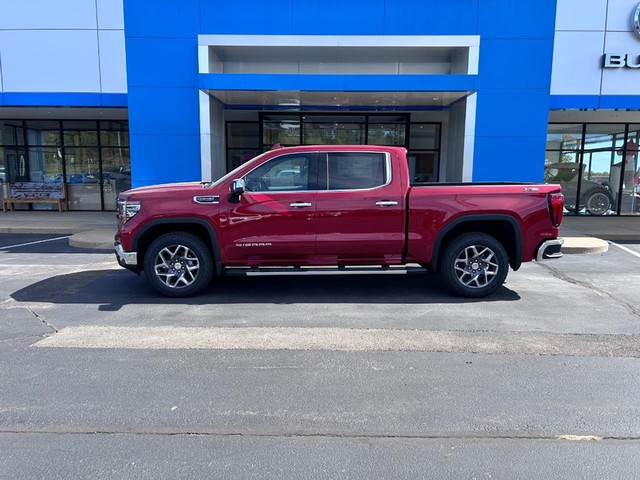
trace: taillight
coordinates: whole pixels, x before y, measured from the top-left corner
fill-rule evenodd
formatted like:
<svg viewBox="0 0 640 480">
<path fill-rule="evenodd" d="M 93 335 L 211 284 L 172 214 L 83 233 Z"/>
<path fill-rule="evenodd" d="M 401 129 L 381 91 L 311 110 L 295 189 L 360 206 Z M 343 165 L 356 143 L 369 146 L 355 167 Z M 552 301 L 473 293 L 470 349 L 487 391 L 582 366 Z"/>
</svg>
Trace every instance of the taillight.
<svg viewBox="0 0 640 480">
<path fill-rule="evenodd" d="M 562 222 L 563 217 L 564 201 L 564 195 L 561 193 L 554 193 L 549 195 L 549 207 L 552 220 L 554 226 L 559 227 Z"/>
</svg>

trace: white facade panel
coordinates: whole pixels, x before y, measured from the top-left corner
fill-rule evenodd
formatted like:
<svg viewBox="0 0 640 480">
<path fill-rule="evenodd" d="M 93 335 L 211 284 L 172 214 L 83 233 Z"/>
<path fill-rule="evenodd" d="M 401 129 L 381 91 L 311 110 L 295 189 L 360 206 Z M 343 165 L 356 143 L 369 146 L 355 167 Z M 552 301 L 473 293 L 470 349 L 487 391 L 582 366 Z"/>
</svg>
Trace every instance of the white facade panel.
<svg viewBox="0 0 640 480">
<path fill-rule="evenodd" d="M 109 30 L 107 31 L 99 31 L 99 49 L 100 67 L 101 89 L 102 93 L 126 93 L 127 89 L 126 63 L 125 60 L 125 44 L 124 31 L 120 30 Z"/>
<path fill-rule="evenodd" d="M 603 31 L 605 26 L 607 7 L 607 0 L 558 0 L 557 6 L 556 27 L 556 31 Z"/>
<path fill-rule="evenodd" d="M 638 0 L 608 0 L 607 21 L 606 29 L 609 31 L 632 31 L 632 16 L 639 3 Z"/>
<path fill-rule="evenodd" d="M 1 0 L 0 5 L 0 29 L 11 29 L 15 30 L 24 29 L 45 29 L 49 28 L 66 29 L 97 29 L 95 0 Z"/>
<path fill-rule="evenodd" d="M 601 91 L 602 95 L 640 95 L 640 68 L 604 68 L 603 72 L 602 87 Z M 606 42 L 605 49 L 607 53 L 628 54 L 633 64 L 639 64 L 640 50 L 640 41 L 632 32 L 608 32 L 606 36 Z"/>
<path fill-rule="evenodd" d="M 0 54 L 2 58 L 2 70 L 4 91 L 12 92 L 100 92 L 100 85 L 98 58 L 98 45 L 96 31 L 87 30 L 67 31 L 44 30 L 40 31 L 16 30 L 12 31 L 0 31 Z"/>
<path fill-rule="evenodd" d="M 602 68 L 602 60 L 605 32 L 556 32 L 554 48 L 551 90 L 551 95 L 598 95 L 600 91 Z"/>
<path fill-rule="evenodd" d="M 124 30 L 123 0 L 97 0 L 98 28 L 101 29 L 120 30 Z"/>
</svg>

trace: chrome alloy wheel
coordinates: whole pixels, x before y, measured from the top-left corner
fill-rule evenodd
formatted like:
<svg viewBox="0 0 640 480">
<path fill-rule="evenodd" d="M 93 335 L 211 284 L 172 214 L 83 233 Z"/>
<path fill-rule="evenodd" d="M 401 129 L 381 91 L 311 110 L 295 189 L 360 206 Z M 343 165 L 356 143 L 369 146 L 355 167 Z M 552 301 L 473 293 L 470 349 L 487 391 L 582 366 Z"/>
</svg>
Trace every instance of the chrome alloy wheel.
<svg viewBox="0 0 640 480">
<path fill-rule="evenodd" d="M 154 268 L 156 276 L 168 287 L 174 289 L 184 288 L 193 284 L 197 276 L 200 269 L 200 264 L 197 255 L 189 248 L 183 245 L 170 245 L 160 250 L 156 256 Z"/>
<path fill-rule="evenodd" d="M 499 265 L 497 261 L 495 252 L 488 247 L 480 245 L 470 245 L 462 250 L 455 260 L 454 267 L 457 278 L 460 283 L 466 287 L 475 289 L 478 288 L 483 288 L 490 284 L 499 271 Z"/>
</svg>

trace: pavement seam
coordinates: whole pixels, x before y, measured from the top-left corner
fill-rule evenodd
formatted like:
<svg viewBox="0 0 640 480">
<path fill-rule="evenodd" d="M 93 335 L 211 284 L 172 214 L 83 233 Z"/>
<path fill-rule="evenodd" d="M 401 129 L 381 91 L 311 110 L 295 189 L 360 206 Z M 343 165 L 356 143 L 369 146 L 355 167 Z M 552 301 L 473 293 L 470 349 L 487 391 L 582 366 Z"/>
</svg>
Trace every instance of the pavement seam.
<svg viewBox="0 0 640 480">
<path fill-rule="evenodd" d="M 37 427 L 33 429 L 28 428 L 20 429 L 8 429 L 0 428 L 0 434 L 15 435 L 33 434 L 38 435 L 107 435 L 142 436 L 229 437 L 256 438 L 281 438 L 288 439 L 305 438 L 363 440 L 467 440 L 501 440 L 570 441 L 640 441 L 640 436 L 608 435 L 569 435 L 565 434 L 549 435 L 514 434 L 474 434 L 470 433 L 452 434 L 414 434 L 352 434 L 310 433 L 299 432 L 293 433 L 254 433 L 232 432 L 220 432 L 201 430 L 170 431 L 162 430 L 136 431 L 101 429 L 81 429 L 59 430 L 54 427 Z M 571 440 L 567 437 L 577 436 L 578 440 Z M 580 437 L 591 437 L 587 440 L 580 439 Z"/>
</svg>

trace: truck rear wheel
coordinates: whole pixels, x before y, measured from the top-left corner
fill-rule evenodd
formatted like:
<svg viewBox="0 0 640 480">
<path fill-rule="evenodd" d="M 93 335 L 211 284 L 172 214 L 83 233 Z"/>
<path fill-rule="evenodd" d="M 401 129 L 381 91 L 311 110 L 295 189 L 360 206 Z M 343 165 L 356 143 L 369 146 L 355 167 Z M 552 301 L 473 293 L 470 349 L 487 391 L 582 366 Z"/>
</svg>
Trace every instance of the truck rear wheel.
<svg viewBox="0 0 640 480">
<path fill-rule="evenodd" d="M 509 263 L 508 256 L 502 244 L 495 238 L 487 234 L 475 232 L 463 234 L 453 239 L 446 247 L 442 258 L 441 269 L 441 275 L 448 288 L 456 294 L 467 298 L 479 298 L 489 295 L 499 288 L 504 282 L 508 273 Z"/>
<path fill-rule="evenodd" d="M 163 295 L 171 297 L 188 297 L 201 292 L 210 283 L 212 276 L 212 257 L 210 251 L 201 239 L 192 234 L 180 232 L 166 233 L 154 240 L 146 251 L 144 259 L 144 269 L 145 275 L 152 286 Z"/>
</svg>

